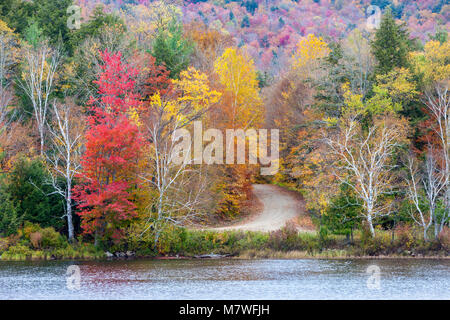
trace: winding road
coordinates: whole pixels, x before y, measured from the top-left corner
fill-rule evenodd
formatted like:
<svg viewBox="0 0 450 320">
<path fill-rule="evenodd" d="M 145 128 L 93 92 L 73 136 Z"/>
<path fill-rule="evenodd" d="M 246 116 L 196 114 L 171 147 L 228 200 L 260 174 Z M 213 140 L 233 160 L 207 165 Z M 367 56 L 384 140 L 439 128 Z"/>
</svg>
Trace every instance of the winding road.
<svg viewBox="0 0 450 320">
<path fill-rule="evenodd" d="M 240 222 L 234 225 L 224 227 L 214 228 L 212 229 L 217 231 L 226 230 L 236 230 L 259 231 L 267 232 L 277 230 L 284 226 L 288 221 L 293 219 L 299 215 L 304 213 L 304 202 L 290 192 L 278 186 L 266 184 L 253 184 L 253 192 L 262 204 L 263 208 L 259 214 L 251 216 L 247 221 Z"/>
</svg>

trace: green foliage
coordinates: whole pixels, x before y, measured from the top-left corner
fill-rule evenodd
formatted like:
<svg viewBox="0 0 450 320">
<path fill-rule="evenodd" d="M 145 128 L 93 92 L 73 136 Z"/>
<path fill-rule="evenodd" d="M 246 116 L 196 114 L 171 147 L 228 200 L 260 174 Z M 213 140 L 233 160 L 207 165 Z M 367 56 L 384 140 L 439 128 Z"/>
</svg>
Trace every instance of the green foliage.
<svg viewBox="0 0 450 320">
<path fill-rule="evenodd" d="M 155 57 L 157 65 L 164 65 L 170 72 L 170 77 L 173 79 L 177 79 L 181 71 L 182 71 L 188 67 L 190 60 L 190 56 L 193 51 L 193 45 L 188 40 L 183 37 L 183 28 L 181 23 L 175 20 L 172 20 L 167 30 L 159 30 L 159 31 L 153 43 L 151 54 Z"/>
<path fill-rule="evenodd" d="M 331 200 L 330 204 L 322 218 L 322 222 L 332 233 L 337 234 L 350 235 L 352 231 L 356 229 L 360 224 L 360 216 L 362 209 L 362 207 L 358 200 L 352 193 L 349 186 L 345 185 L 341 185 L 340 192 L 338 196 Z"/>
<path fill-rule="evenodd" d="M 11 195 L 4 190 L 3 181 L 0 184 L 0 236 L 8 236 L 12 234 L 16 233 L 22 221 L 22 219 L 18 215 L 16 206 L 11 199 Z"/>
<path fill-rule="evenodd" d="M 70 37 L 70 31 L 68 28 L 67 23 L 69 15 L 67 13 L 67 8 L 73 4 L 73 0 L 60 0 L 56 1 L 50 0 L 34 0 L 33 3 L 35 7 L 34 18 L 42 30 L 44 36 L 50 39 L 50 43 L 55 44 L 59 42 L 63 44 L 68 44 Z"/>
<path fill-rule="evenodd" d="M 63 202 L 58 194 L 51 194 L 55 191 L 49 183 L 50 179 L 43 163 L 38 159 L 31 160 L 24 158 L 20 158 L 16 163 L 5 183 L 5 190 L 10 196 L 10 200 L 16 208 L 19 219 L 25 220 L 33 223 L 37 223 L 44 227 L 52 226 L 58 228 L 63 227 L 64 221 L 61 217 L 64 215 Z"/>
<path fill-rule="evenodd" d="M 2 260 L 29 260 L 27 259 L 36 260 L 61 259 L 97 259 L 104 258 L 104 253 L 96 248 L 91 244 L 81 243 L 77 245 L 68 245 L 64 247 L 53 248 L 42 250 L 32 250 L 27 244 L 19 243 L 10 247 L 1 256 Z"/>
<path fill-rule="evenodd" d="M 0 19 L 6 21 L 7 25 L 23 36 L 24 32 L 29 25 L 29 20 L 33 15 L 35 11 L 35 6 L 33 2 L 21 0 L 2 0 L 0 3 Z"/>
<path fill-rule="evenodd" d="M 66 246 L 67 242 L 65 238 L 52 227 L 48 227 L 41 230 L 41 232 L 42 237 L 41 244 L 42 248 L 62 248 Z"/>
<path fill-rule="evenodd" d="M 84 40 L 90 37 L 97 37 L 102 31 L 106 26 L 110 26 L 119 25 L 126 26 L 122 19 L 118 16 L 114 14 L 105 13 L 102 6 L 97 6 L 94 10 L 88 22 L 81 24 L 80 29 L 73 31 L 71 37 L 70 41 L 70 45 L 73 49 L 77 46 L 81 45 Z M 126 30 L 124 27 L 124 33 Z"/>
<path fill-rule="evenodd" d="M 262 72 L 258 70 L 257 72 L 257 76 L 258 86 L 260 88 L 268 87 L 273 79 L 271 77 L 268 72 L 264 71 L 265 72 Z"/>
<path fill-rule="evenodd" d="M 375 39 L 372 43 L 372 51 L 378 62 L 376 69 L 376 74 L 386 74 L 396 68 L 408 67 L 408 57 L 409 47 L 411 44 L 408 38 L 408 33 L 403 25 L 397 25 L 393 16 L 390 8 L 388 8 L 382 18 L 380 26 L 375 35 Z"/>
<path fill-rule="evenodd" d="M 43 33 L 42 29 L 40 29 L 38 23 L 35 21 L 31 21 L 29 26 L 25 29 L 24 34 L 24 38 L 31 46 L 36 47 L 37 47 L 39 43 L 43 40 L 44 40 Z"/>
<path fill-rule="evenodd" d="M 73 4 L 73 0 L 35 0 L 31 2 L 22 0 L 5 0 L 3 4 L 0 4 L 0 19 L 4 20 L 6 23 L 24 38 L 26 38 L 29 31 L 29 27 L 34 25 L 41 31 L 43 36 L 49 39 L 52 44 L 62 43 L 68 46 L 70 37 L 70 31 L 67 26 L 68 15 L 67 8 Z M 71 48 L 67 46 L 68 51 L 71 52 Z"/>
<path fill-rule="evenodd" d="M 69 244 L 65 238 L 51 227 L 41 228 L 38 224 L 34 224 L 26 221 L 25 224 L 18 232 L 16 236 L 10 237 L 6 244 L 0 246 L 0 253 L 3 251 L 1 258 L 4 260 L 22 260 L 31 259 L 35 260 L 56 259 L 75 259 L 79 258 L 88 259 L 96 259 L 104 257 L 104 253 L 92 244 L 83 243 L 79 240 L 77 244 Z"/>
<path fill-rule="evenodd" d="M 430 40 L 432 40 L 439 41 L 441 44 L 446 42 L 448 39 L 448 32 L 446 29 L 439 27 L 435 34 L 436 35 L 431 35 L 429 36 Z"/>
<path fill-rule="evenodd" d="M 343 53 L 342 44 L 335 42 L 329 43 L 330 54 L 324 58 L 321 67 L 322 69 L 327 71 L 325 76 L 315 81 L 315 88 L 316 86 L 315 95 L 316 107 L 321 111 L 325 112 L 326 115 L 334 117 L 338 116 L 344 102 L 341 94 L 340 93 L 340 87 L 349 79 L 350 75 L 347 75 L 342 63 Z"/>
<path fill-rule="evenodd" d="M 9 247 L 7 251 L 3 253 L 1 257 L 3 261 L 4 260 L 24 260 L 32 257 L 33 251 L 27 246 L 23 244 L 17 244 Z"/>
</svg>

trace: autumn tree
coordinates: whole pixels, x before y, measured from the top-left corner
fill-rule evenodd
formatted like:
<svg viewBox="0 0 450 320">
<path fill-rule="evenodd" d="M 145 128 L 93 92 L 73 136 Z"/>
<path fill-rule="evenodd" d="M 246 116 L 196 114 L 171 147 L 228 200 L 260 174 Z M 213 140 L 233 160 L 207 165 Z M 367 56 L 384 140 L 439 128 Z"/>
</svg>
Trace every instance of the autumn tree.
<svg viewBox="0 0 450 320">
<path fill-rule="evenodd" d="M 187 38 L 191 39 L 196 43 L 191 59 L 192 66 L 204 72 L 211 73 L 214 71 L 214 62 L 222 55 L 224 50 L 234 44 L 233 38 L 229 35 L 224 34 L 217 30 L 208 28 L 205 24 L 196 22 L 185 26 L 185 33 Z"/>
<path fill-rule="evenodd" d="M 392 157 L 395 150 L 400 144 L 405 134 L 405 125 L 389 115 L 375 120 L 374 125 L 370 127 L 366 134 L 356 121 L 350 121 L 334 139 L 330 138 L 326 140 L 331 152 L 337 159 L 335 174 L 341 182 L 350 186 L 363 204 L 364 210 L 363 214 L 371 234 L 375 236 L 374 225 L 375 219 L 381 216 L 390 214 L 390 202 L 382 197 L 392 194 L 396 178 L 393 172 L 395 165 L 392 161 Z"/>
<path fill-rule="evenodd" d="M 141 235 L 152 235 L 156 246 L 162 231 L 169 225 L 184 225 L 191 223 L 193 219 L 200 219 L 205 213 L 201 208 L 201 203 L 205 201 L 207 180 L 203 168 L 195 167 L 196 161 L 191 161 L 191 152 L 197 152 L 191 149 L 190 135 L 187 126 L 195 120 L 201 120 L 203 116 L 220 98 L 220 93 L 210 88 L 206 75 L 191 67 L 180 73 L 180 80 L 173 80 L 173 89 L 163 95 L 159 90 L 148 98 L 148 107 L 143 113 L 143 126 L 151 144 L 147 162 L 149 169 L 148 173 L 141 175 L 148 186 L 148 192 L 153 195 L 153 204 L 147 212 L 142 228 Z M 180 146 L 185 146 L 184 150 L 180 150 Z M 179 162 L 174 159 L 182 157 Z"/>
<path fill-rule="evenodd" d="M 296 49 L 292 57 L 293 62 L 292 63 L 293 69 L 303 73 L 304 75 L 309 76 L 312 71 L 319 65 L 320 59 L 325 57 L 331 52 L 326 42 L 321 37 L 317 37 L 313 34 L 309 34 L 309 35 L 298 42 L 296 46 Z"/>
<path fill-rule="evenodd" d="M 443 199 L 445 206 L 445 210 L 443 216 L 439 219 L 435 216 L 434 222 L 435 228 L 435 237 L 437 237 L 442 230 L 444 226 L 450 219 L 450 134 L 450 108 L 449 80 L 434 83 L 433 88 L 426 91 L 425 98 L 425 104 L 431 119 L 431 124 L 432 135 L 436 144 L 435 148 L 438 150 L 437 155 L 439 166 L 439 171 L 443 178 L 444 189 Z"/>
<path fill-rule="evenodd" d="M 371 48 L 368 35 L 358 29 L 354 29 L 346 38 L 343 44 L 343 55 L 344 69 L 349 76 L 348 79 L 351 85 L 352 91 L 360 93 L 364 98 L 370 90 L 371 84 L 371 77 L 375 64 L 375 59 L 371 52 Z"/>
<path fill-rule="evenodd" d="M 162 96 L 167 96 L 171 91 L 173 87 L 172 82 L 170 78 L 170 71 L 163 65 L 157 65 L 154 57 L 149 54 L 144 56 L 143 66 L 140 73 L 140 77 L 144 78 L 141 80 L 142 94 L 143 98 L 148 100 L 148 99 L 155 94 L 159 94 Z"/>
<path fill-rule="evenodd" d="M 408 187 L 407 194 L 414 207 L 410 214 L 414 222 L 423 229 L 423 236 L 426 241 L 428 238 L 428 231 L 434 221 L 435 225 L 436 226 L 440 225 L 435 221 L 439 221 L 437 215 L 438 203 L 445 185 L 445 178 L 439 170 L 432 147 L 429 147 L 425 162 L 422 169 L 417 163 L 417 160 L 411 155 L 408 159 L 407 165 L 408 171 L 408 175 L 406 178 L 406 182 Z M 438 228 L 436 227 L 435 234 L 436 238 L 438 233 Z"/>
<path fill-rule="evenodd" d="M 122 62 L 120 53 L 112 54 L 107 51 L 101 53 L 104 62 L 98 82 L 100 99 L 91 98 L 90 105 L 89 128 L 85 134 L 86 150 L 81 160 L 82 169 L 79 176 L 81 183 L 74 187 L 74 198 L 78 201 L 84 234 L 95 234 L 96 244 L 100 240 L 107 240 L 119 241 L 123 236 L 124 229 L 137 214 L 135 204 L 131 201 L 132 195 L 132 188 L 137 184 L 137 173 L 138 163 L 143 141 L 136 123 L 133 119 L 139 101 L 134 91 L 134 83 L 133 76 L 137 73 L 134 69 Z"/>
<path fill-rule="evenodd" d="M 218 77 L 219 87 L 223 93 L 222 98 L 218 106 L 214 109 L 210 115 L 211 122 L 218 128 L 222 130 L 229 129 L 241 129 L 246 130 L 250 128 L 256 128 L 260 126 L 264 119 L 264 111 L 258 85 L 256 68 L 252 59 L 245 53 L 235 48 L 227 48 L 214 64 L 215 73 Z M 247 198 L 250 188 L 250 168 L 246 164 L 226 165 L 224 173 L 225 180 L 222 186 L 222 192 L 226 195 L 220 204 L 221 208 L 220 211 L 224 217 L 234 216 L 239 214 L 241 205 Z M 226 150 L 231 150 L 235 148 L 236 139 L 227 140 Z M 250 142 L 248 137 L 245 141 Z"/>
<path fill-rule="evenodd" d="M 252 59 L 243 53 L 234 48 L 227 48 L 222 55 L 215 63 L 215 72 L 218 76 L 220 84 L 223 88 L 224 94 L 222 104 L 220 111 L 223 115 L 223 122 L 230 128 L 243 128 L 256 127 L 261 123 L 263 115 L 262 108 L 262 101 L 260 97 L 256 70 Z"/>
<path fill-rule="evenodd" d="M 25 44 L 22 49 L 24 57 L 23 66 L 23 72 L 20 80 L 18 81 L 19 85 L 30 101 L 33 109 L 33 116 L 38 130 L 40 146 L 40 154 L 44 155 L 44 148 L 46 128 L 46 123 L 49 110 L 50 100 L 52 94 L 55 88 L 55 80 L 56 72 L 61 62 L 61 53 L 60 48 L 54 48 L 49 45 L 47 40 L 40 40 L 33 45 Z"/>
<path fill-rule="evenodd" d="M 388 99 L 376 98 L 363 101 L 361 95 L 354 95 L 347 90 L 346 97 L 346 106 L 341 117 L 337 119 L 328 119 L 329 125 L 336 124 L 336 131 L 324 139 L 334 160 L 335 169 L 333 174 L 342 184 L 346 184 L 354 191 L 355 195 L 363 204 L 364 210 L 362 214 L 369 228 L 371 235 L 375 236 L 374 225 L 375 218 L 391 214 L 391 202 L 386 198 L 392 194 L 397 182 L 398 178 L 394 171 L 396 167 L 393 156 L 395 151 L 405 142 L 408 126 L 405 120 L 397 117 L 393 111 L 399 108 Z M 363 125 L 362 116 L 370 114 L 372 118 L 369 126 Z"/>
<path fill-rule="evenodd" d="M 449 136 L 450 120 L 450 99 L 448 91 L 449 90 L 450 68 L 449 62 L 450 60 L 449 48 L 450 44 L 448 40 L 442 43 L 432 40 L 425 44 L 424 52 L 420 53 L 414 53 L 413 65 L 416 73 L 422 77 L 423 87 L 424 93 L 421 100 L 425 106 L 424 110 L 427 117 L 422 124 L 423 135 L 420 139 L 428 146 L 426 153 L 431 154 L 435 160 L 436 168 L 437 172 L 442 176 L 444 185 L 441 196 L 445 209 L 441 217 L 435 216 L 433 221 L 435 238 L 437 237 L 450 217 L 450 151 L 450 140 Z"/>
<path fill-rule="evenodd" d="M 65 215 L 67 223 L 68 235 L 69 241 L 74 242 L 74 231 L 72 203 L 72 190 L 75 175 L 78 174 L 81 167 L 80 161 L 81 151 L 83 146 L 82 141 L 84 133 L 85 119 L 78 106 L 69 101 L 62 103 L 54 101 L 52 113 L 54 120 L 52 124 L 48 124 L 53 147 L 47 153 L 47 161 L 50 165 L 50 173 L 51 181 L 56 193 L 65 198 Z"/>
<path fill-rule="evenodd" d="M 139 48 L 146 49 L 151 49 L 151 43 L 156 35 L 164 30 L 167 30 L 172 20 L 180 18 L 182 14 L 181 9 L 176 5 L 176 1 L 170 0 L 172 1 L 153 1 L 149 3 L 136 5 L 132 4 L 126 5 L 124 9 L 121 10 L 121 15 L 126 24 L 129 31 L 134 37 Z"/>
</svg>

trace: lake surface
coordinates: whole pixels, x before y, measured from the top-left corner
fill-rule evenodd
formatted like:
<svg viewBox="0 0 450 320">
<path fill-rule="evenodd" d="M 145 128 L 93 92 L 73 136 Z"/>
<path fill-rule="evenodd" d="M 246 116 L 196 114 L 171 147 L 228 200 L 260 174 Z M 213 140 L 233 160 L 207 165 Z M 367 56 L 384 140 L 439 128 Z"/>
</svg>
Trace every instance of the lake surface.
<svg viewBox="0 0 450 320">
<path fill-rule="evenodd" d="M 221 260 L 144 260 L 122 261 L 91 261 L 87 262 L 73 261 L 12 262 L 0 261 L 0 299 L 446 299 L 450 299 L 450 260 L 315 260 L 311 259 L 289 260 Z M 77 269 L 80 275 L 77 279 Z"/>
</svg>

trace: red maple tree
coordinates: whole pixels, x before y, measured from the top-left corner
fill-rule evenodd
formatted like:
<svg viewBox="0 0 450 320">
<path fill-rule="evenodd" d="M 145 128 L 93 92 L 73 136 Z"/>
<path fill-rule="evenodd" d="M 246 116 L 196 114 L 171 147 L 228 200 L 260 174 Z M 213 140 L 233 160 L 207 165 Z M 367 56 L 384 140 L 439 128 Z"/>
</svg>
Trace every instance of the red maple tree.
<svg viewBox="0 0 450 320">
<path fill-rule="evenodd" d="M 111 54 L 106 51 L 101 53 L 104 62 L 103 71 L 96 82 L 99 86 L 99 99 L 91 98 L 89 102 L 90 115 L 89 120 L 90 126 L 86 134 L 86 150 L 81 160 L 82 171 L 78 176 L 81 183 L 74 187 L 74 198 L 78 203 L 82 229 L 85 234 L 94 234 L 97 239 L 118 241 L 122 238 L 124 229 L 137 214 L 136 207 L 132 201 L 132 189 L 137 183 L 137 177 L 138 161 L 143 143 L 139 130 L 135 123 L 128 118 L 128 111 L 130 107 L 139 107 L 139 96 L 134 93 L 134 78 L 137 71 L 121 61 L 121 53 Z"/>
</svg>

